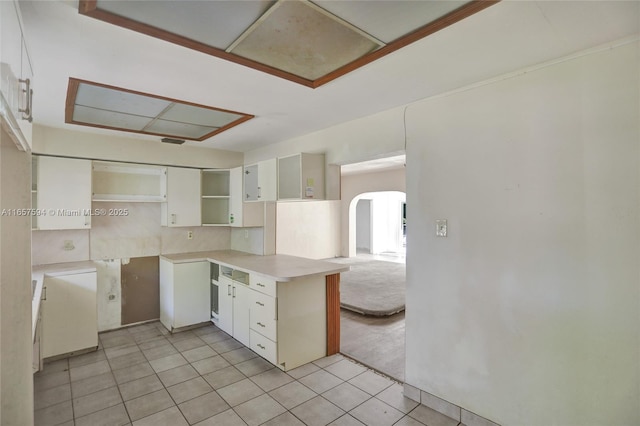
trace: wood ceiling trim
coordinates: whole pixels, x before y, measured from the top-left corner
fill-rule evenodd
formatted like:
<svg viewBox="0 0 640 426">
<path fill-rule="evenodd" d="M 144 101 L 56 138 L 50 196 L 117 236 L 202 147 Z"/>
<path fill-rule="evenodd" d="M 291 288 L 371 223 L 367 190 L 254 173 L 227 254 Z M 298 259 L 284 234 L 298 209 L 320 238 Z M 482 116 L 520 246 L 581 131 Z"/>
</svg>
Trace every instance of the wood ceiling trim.
<svg viewBox="0 0 640 426">
<path fill-rule="evenodd" d="M 139 134 L 177 138 L 193 141 L 203 141 L 211 137 L 228 130 L 255 117 L 254 115 L 244 113 L 190 102 L 162 96 L 127 89 L 86 80 L 78 79 L 70 77 L 68 83 L 67 96 L 65 104 L 65 123 L 105 129 L 115 130 Z M 240 115 L 241 117 L 226 125 L 206 134 L 199 138 L 190 138 L 173 134 L 160 133 L 145 131 L 139 131 L 110 126 L 87 123 L 73 120 L 75 101 L 79 87 L 82 83 L 86 84 L 115 90 L 138 95 L 145 96 L 191 106 L 217 111 Z"/>
<path fill-rule="evenodd" d="M 410 44 L 475 14 L 501 1 L 499 0 L 474 0 L 406 35 L 327 74 L 314 80 L 310 80 L 288 72 L 225 51 L 168 31 L 99 9 L 96 0 L 79 0 L 79 13 L 106 22 L 179 45 L 188 48 L 264 72 L 314 89 L 402 48 Z"/>
<path fill-rule="evenodd" d="M 379 49 L 364 56 L 334 71 L 314 80 L 314 88 L 319 87 L 352 71 L 381 58 L 402 48 L 466 18 L 487 8 L 499 2 L 501 0 L 474 0 L 418 29 L 384 46 Z"/>
</svg>

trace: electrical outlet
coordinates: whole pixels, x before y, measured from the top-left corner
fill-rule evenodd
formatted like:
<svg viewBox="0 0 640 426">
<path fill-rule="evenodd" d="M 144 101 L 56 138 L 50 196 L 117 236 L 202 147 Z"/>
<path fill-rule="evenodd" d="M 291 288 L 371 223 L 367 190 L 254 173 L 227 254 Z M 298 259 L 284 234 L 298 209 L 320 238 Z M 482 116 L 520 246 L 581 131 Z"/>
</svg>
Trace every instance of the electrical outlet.
<svg viewBox="0 0 640 426">
<path fill-rule="evenodd" d="M 247 239 L 249 238 L 249 232 L 250 231 L 246 230 L 244 232 L 244 238 Z"/>
<path fill-rule="evenodd" d="M 190 240 L 194 239 L 193 238 L 193 231 L 188 231 L 187 239 L 188 238 Z"/>
<path fill-rule="evenodd" d="M 436 220 L 436 236 L 439 237 L 446 237 L 447 235 L 447 220 L 442 219 L 444 220 Z"/>
<path fill-rule="evenodd" d="M 63 249 L 66 251 L 70 251 L 76 249 L 72 240 L 65 240 L 64 243 Z"/>
</svg>

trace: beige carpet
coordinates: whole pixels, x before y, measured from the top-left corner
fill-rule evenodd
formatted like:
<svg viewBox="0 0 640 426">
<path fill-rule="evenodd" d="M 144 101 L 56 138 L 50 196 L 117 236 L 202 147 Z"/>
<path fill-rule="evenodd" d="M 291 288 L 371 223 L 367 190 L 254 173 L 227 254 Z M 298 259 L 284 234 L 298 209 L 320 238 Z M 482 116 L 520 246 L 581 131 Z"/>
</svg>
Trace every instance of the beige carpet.
<svg viewBox="0 0 640 426">
<path fill-rule="evenodd" d="M 330 261 L 349 264 L 351 270 L 341 274 L 340 290 L 341 294 L 341 307 L 362 314 L 378 316 L 387 316 L 405 310 L 405 263 L 388 262 L 377 260 L 363 260 L 356 258 L 339 258 Z"/>
</svg>

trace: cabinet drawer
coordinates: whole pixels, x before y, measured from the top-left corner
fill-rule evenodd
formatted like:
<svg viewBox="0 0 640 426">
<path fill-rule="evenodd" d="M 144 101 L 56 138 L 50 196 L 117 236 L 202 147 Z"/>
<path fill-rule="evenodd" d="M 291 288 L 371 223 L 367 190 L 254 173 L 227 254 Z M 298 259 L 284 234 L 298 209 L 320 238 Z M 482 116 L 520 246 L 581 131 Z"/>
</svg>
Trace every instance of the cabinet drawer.
<svg viewBox="0 0 640 426">
<path fill-rule="evenodd" d="M 253 351 L 273 364 L 277 366 L 277 347 L 276 343 L 265 337 L 253 330 L 250 330 L 250 346 Z"/>
<path fill-rule="evenodd" d="M 251 291 L 250 302 L 250 328 L 272 340 L 277 342 L 276 302 L 274 298 L 256 291 Z"/>
<path fill-rule="evenodd" d="M 250 274 L 250 286 L 252 289 L 271 296 L 276 298 L 276 281 L 267 277 L 256 274 Z"/>
</svg>

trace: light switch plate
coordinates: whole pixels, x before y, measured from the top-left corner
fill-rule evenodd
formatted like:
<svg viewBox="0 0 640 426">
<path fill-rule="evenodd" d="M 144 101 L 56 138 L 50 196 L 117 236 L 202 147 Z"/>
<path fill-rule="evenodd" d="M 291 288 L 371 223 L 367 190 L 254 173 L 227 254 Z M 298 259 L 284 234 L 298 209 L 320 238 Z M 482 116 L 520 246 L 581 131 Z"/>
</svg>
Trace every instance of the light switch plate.
<svg viewBox="0 0 640 426">
<path fill-rule="evenodd" d="M 446 237 L 447 235 L 447 220 L 441 219 L 443 220 L 436 220 L 436 236 L 441 237 Z"/>
</svg>

